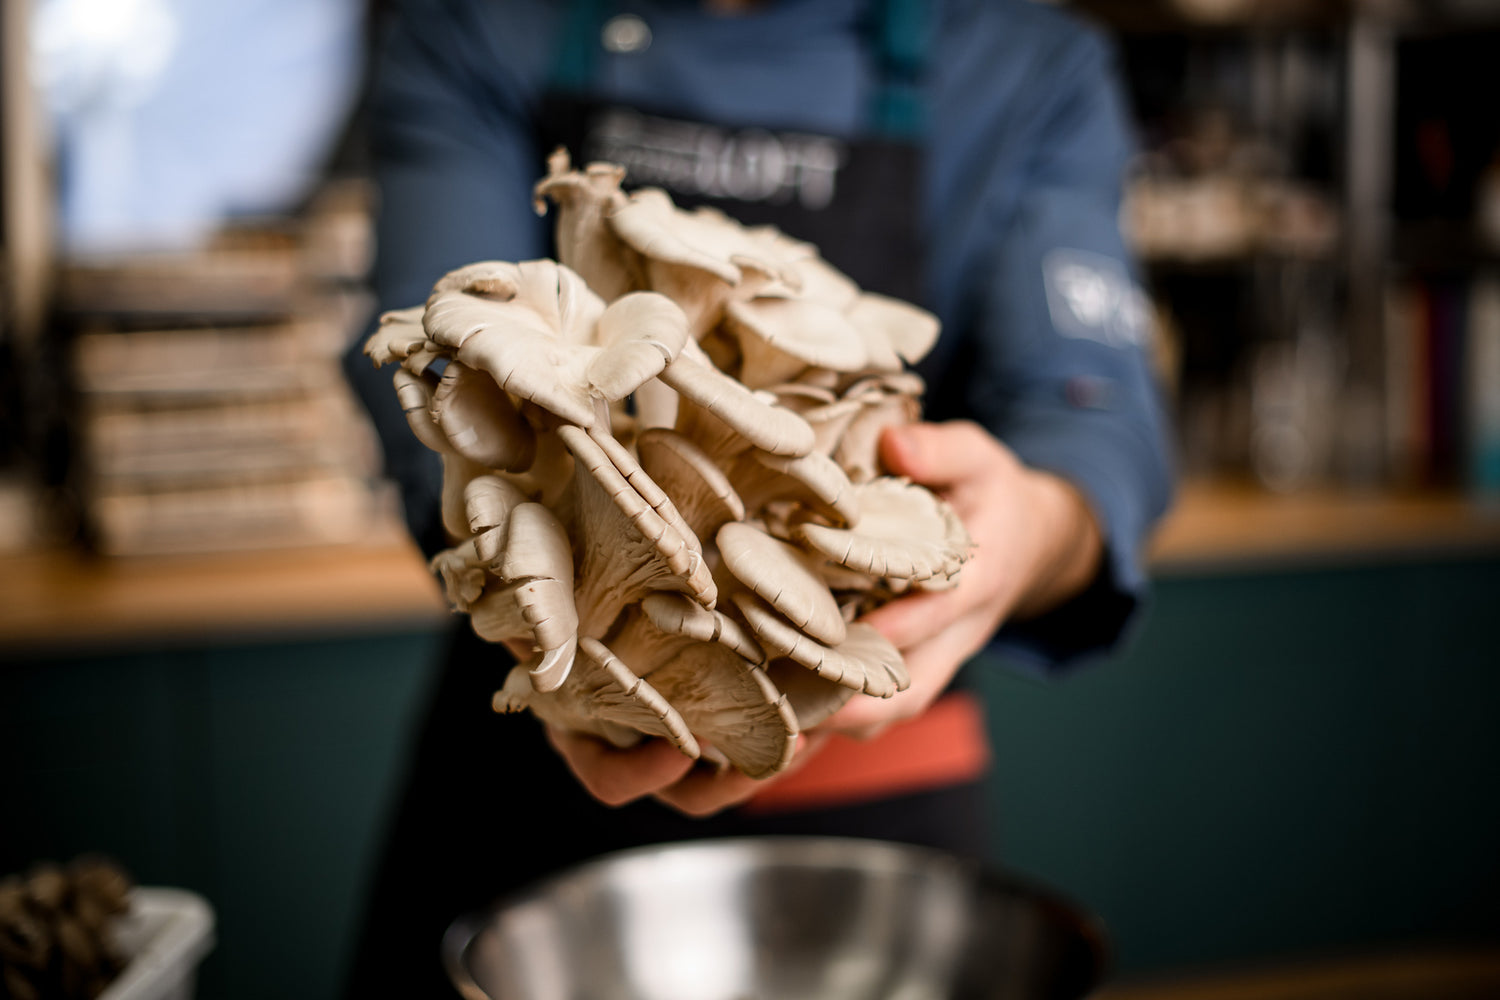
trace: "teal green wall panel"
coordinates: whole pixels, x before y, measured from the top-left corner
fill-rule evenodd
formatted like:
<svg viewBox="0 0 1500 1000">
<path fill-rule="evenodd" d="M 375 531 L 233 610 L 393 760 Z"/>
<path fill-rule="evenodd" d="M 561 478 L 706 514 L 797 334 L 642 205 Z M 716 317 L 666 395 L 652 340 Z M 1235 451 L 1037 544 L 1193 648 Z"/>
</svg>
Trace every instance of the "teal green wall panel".
<svg viewBox="0 0 1500 1000">
<path fill-rule="evenodd" d="M 218 945 L 201 970 L 201 997 L 333 997 L 347 962 L 363 885 L 370 874 L 408 735 L 422 701 L 439 637 L 425 633 L 289 643 L 259 642 L 220 648 L 160 650 L 0 664 L 0 872 L 18 871 L 39 859 L 68 859 L 85 850 L 116 856 L 142 883 L 188 887 L 206 897 L 216 909 Z"/>
<path fill-rule="evenodd" d="M 996 668 L 979 672 L 996 745 L 995 796 L 998 858 L 1059 885 L 1098 911 L 1113 930 L 1120 969 L 1130 971 L 1375 946 L 1379 942 L 1500 936 L 1500 815 L 1494 792 L 1500 788 L 1500 571 L 1493 563 L 1166 580 L 1140 638 L 1120 661 L 1053 682 L 1034 682 Z"/>
<path fill-rule="evenodd" d="M 1500 941 L 1500 567 L 1494 560 L 1163 580 L 1143 629 L 1125 655 L 1061 680 L 1042 683 L 988 663 L 975 673 L 989 708 L 995 751 L 996 859 L 1055 884 L 1099 913 L 1111 928 L 1121 973 L 1481 936 Z M 204 966 L 199 995 L 211 1000 L 283 997 L 333 998 L 349 954 L 361 900 L 442 636 L 422 632 L 150 649 L 0 662 L 0 872 L 93 849 L 112 853 L 147 883 L 186 886 L 210 899 L 219 917 L 219 946 Z"/>
</svg>

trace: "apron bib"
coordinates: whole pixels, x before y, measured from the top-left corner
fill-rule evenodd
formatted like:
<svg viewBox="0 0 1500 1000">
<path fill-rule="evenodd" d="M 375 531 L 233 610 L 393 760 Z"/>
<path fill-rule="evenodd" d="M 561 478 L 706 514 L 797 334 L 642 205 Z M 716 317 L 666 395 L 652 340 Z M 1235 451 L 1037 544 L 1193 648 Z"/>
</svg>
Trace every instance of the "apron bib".
<svg viewBox="0 0 1500 1000">
<path fill-rule="evenodd" d="M 610 12 L 600 0 L 575 0 L 570 10 L 552 87 L 540 106 L 536 130 L 546 150 L 564 146 L 577 165 L 606 160 L 626 167 L 626 188 L 660 187 L 682 208 L 712 207 L 748 226 L 769 225 L 818 247 L 822 256 L 865 289 L 920 304 L 924 301 L 926 255 L 920 218 L 922 155 L 914 138 L 921 125 L 915 85 L 920 68 L 919 32 L 912 29 L 920 4 L 907 0 L 885 0 L 874 40 L 881 54 L 881 80 L 866 136 L 838 137 L 772 127 L 734 128 L 586 96 L 601 30 Z"/>
</svg>

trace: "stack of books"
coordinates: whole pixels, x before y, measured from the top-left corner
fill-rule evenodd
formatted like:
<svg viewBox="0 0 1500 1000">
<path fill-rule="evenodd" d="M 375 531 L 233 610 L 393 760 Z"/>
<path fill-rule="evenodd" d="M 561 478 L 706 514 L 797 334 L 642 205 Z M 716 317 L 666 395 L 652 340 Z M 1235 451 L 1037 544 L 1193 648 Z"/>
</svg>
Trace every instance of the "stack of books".
<svg viewBox="0 0 1500 1000">
<path fill-rule="evenodd" d="M 93 541 L 101 552 L 113 555 L 206 552 L 356 542 L 389 523 L 389 501 L 373 486 L 376 457 L 373 435 L 341 376 L 340 355 L 370 322 L 370 304 L 359 288 L 369 256 L 367 201 L 346 189 L 319 200 L 304 217 L 235 228 L 194 252 L 135 254 L 104 260 L 75 261 L 64 269 L 60 301 L 78 331 L 70 354 L 77 404 L 78 480 Z"/>
</svg>

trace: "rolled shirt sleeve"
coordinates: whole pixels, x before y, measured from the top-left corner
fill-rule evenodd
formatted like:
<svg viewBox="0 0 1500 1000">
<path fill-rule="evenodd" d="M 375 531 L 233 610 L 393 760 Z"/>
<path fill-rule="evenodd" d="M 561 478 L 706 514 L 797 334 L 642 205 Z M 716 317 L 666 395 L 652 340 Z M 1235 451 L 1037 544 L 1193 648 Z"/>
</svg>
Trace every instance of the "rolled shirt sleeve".
<svg viewBox="0 0 1500 1000">
<path fill-rule="evenodd" d="M 947 181 L 935 196 L 938 226 L 934 265 L 938 302 L 955 318 L 956 334 L 935 356 L 929 412 L 937 417 L 966 416 L 983 424 L 1030 466 L 1058 474 L 1078 489 L 1101 526 L 1106 551 L 1099 575 L 1082 594 L 1042 617 L 1003 626 L 991 648 L 1024 666 L 1051 671 L 1112 651 L 1128 632 L 1148 591 L 1142 554 L 1152 526 L 1169 505 L 1173 480 L 1165 417 L 1149 357 L 1152 326 L 1149 307 L 1118 225 L 1121 190 L 1132 143 L 1108 46 L 1101 38 L 1055 12 L 1006 2 L 995 32 L 1010 31 L 1004 101 L 978 90 L 963 68 L 977 64 L 973 35 L 947 39 L 954 52 L 945 84 L 964 117 L 937 121 L 934 173 Z M 988 134 L 1005 136 L 985 168 L 975 168 Z"/>
</svg>

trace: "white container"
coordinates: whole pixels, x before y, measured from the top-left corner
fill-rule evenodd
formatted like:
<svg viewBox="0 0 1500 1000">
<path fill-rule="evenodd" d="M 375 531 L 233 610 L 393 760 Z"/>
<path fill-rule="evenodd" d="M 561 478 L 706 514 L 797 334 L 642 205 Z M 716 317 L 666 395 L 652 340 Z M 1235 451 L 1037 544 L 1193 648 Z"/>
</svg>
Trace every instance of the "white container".
<svg viewBox="0 0 1500 1000">
<path fill-rule="evenodd" d="M 205 900 L 193 893 L 178 889 L 143 887 L 132 891 L 130 911 L 115 924 L 116 939 L 123 953 L 130 957 L 129 964 L 97 1000 L 192 1000 L 195 991 L 197 966 L 214 945 L 214 912 Z"/>
</svg>

